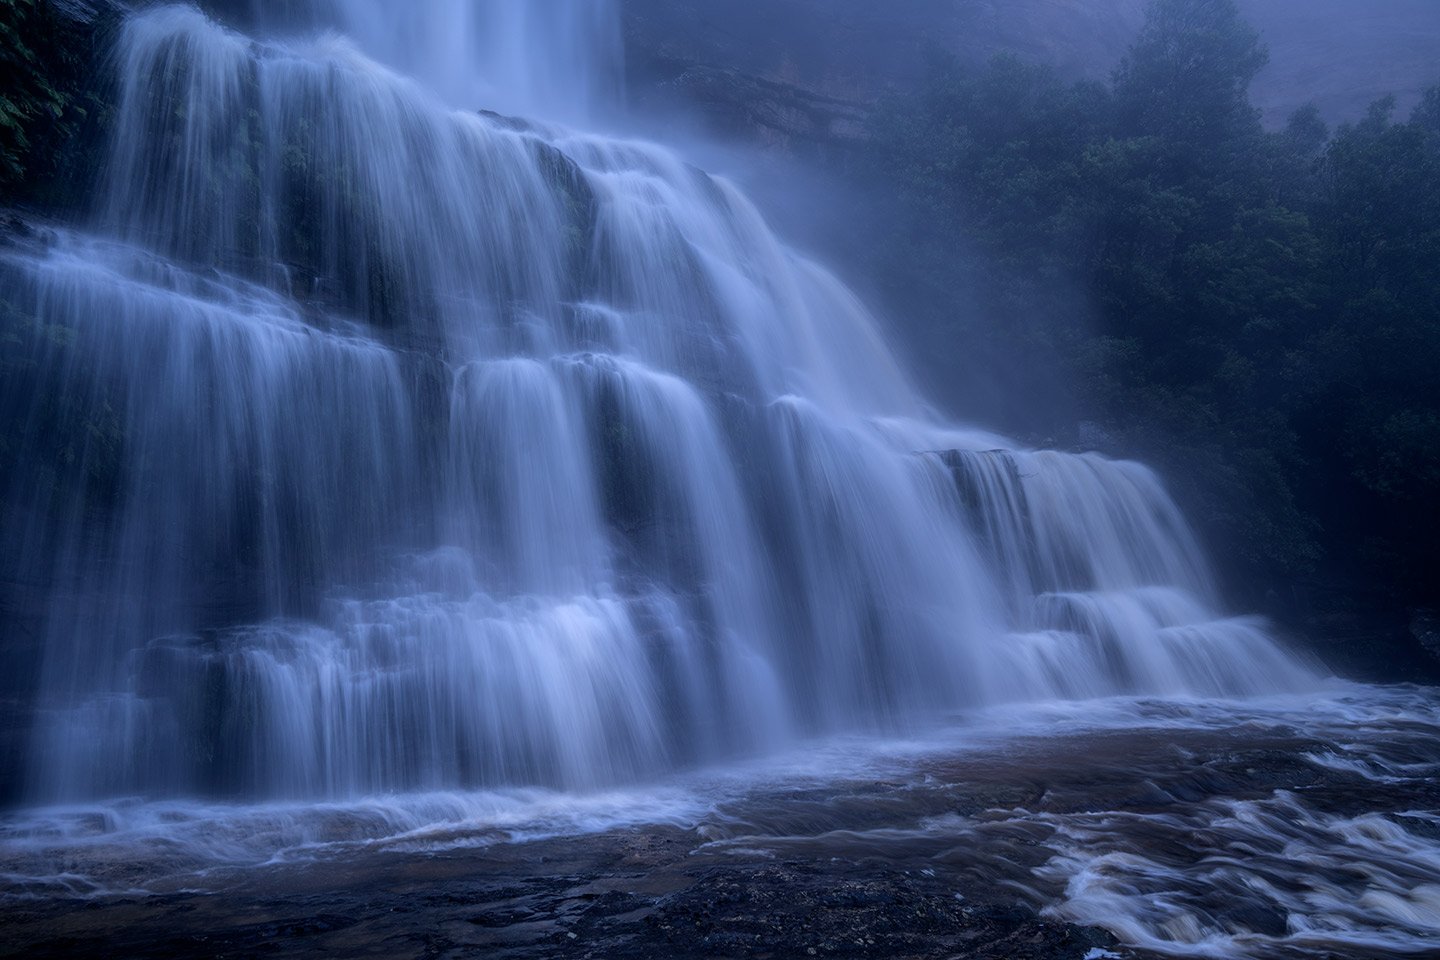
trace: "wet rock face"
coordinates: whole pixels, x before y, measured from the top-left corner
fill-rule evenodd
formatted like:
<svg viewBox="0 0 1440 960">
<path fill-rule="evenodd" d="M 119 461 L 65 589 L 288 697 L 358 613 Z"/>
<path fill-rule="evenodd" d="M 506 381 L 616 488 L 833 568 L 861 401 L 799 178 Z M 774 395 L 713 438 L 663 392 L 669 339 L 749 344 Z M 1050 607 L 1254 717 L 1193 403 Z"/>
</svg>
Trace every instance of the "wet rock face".
<svg viewBox="0 0 1440 960">
<path fill-rule="evenodd" d="M 869 103 L 819 94 L 799 86 L 736 70 L 676 59 L 659 61 L 659 71 L 641 96 L 664 107 L 700 112 L 706 126 L 713 132 L 734 140 L 757 142 L 763 146 L 803 154 L 862 141 L 871 108 Z"/>
<path fill-rule="evenodd" d="M 639 103 L 668 100 L 696 109 L 718 131 L 781 146 L 854 137 L 868 106 L 890 89 L 904 86 L 919 77 L 929 50 L 942 50 L 976 64 L 1002 52 L 1051 63 L 1068 77 L 1106 78 L 1144 23 L 1147 0 L 893 0 L 884 4 L 860 0 L 624 0 L 630 89 Z M 1313 100 L 1331 121 L 1358 118 L 1373 99 L 1394 92 L 1405 110 L 1426 86 L 1440 80 L 1440 5 L 1430 0 L 1239 0 L 1242 12 L 1261 33 L 1272 52 L 1271 62 L 1258 81 L 1253 95 L 1269 123 L 1280 124 L 1297 108 Z"/>
<path fill-rule="evenodd" d="M 1437 663 L 1440 663 L 1440 612 L 1428 609 L 1417 610 L 1410 621 L 1410 633 L 1423 651 Z"/>
</svg>

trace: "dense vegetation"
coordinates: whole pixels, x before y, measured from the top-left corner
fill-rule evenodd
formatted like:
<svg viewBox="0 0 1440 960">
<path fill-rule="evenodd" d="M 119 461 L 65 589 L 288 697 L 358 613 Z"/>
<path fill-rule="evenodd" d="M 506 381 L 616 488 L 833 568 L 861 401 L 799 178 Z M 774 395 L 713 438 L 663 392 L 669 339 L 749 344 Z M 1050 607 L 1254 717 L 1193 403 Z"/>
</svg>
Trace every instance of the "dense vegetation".
<svg viewBox="0 0 1440 960">
<path fill-rule="evenodd" d="M 1440 600 L 1440 386 L 1440 87 L 1432 88 L 1408 119 L 1397 118 L 1394 100 L 1376 102 L 1365 119 L 1330 132 L 1314 109 L 1301 110 L 1283 131 L 1265 131 L 1247 93 L 1267 54 L 1230 0 L 1158 0 L 1147 26 L 1109 83 L 1067 84 L 1048 68 L 1006 58 L 973 72 L 937 55 L 923 88 L 878 111 L 866 165 L 893 194 L 877 265 L 896 306 L 925 332 L 927 352 L 955 375 L 952 399 L 984 403 L 971 393 L 988 371 L 1025 389 L 988 411 L 1013 429 L 1055 433 L 1077 406 L 1095 427 L 1072 440 L 1155 462 L 1229 559 L 1234 582 L 1278 612 L 1302 614 L 1337 586 L 1395 609 Z"/>
<path fill-rule="evenodd" d="M 97 169 L 95 144 L 111 111 L 96 66 L 103 61 L 108 33 L 119 15 L 109 4 L 69 4 L 54 0 L 0 0 L 0 181 L 0 205 L 51 215 L 81 206 Z M 79 398 L 68 396 L 61 381 L 44 385 L 54 402 L 47 410 L 51 429 L 44 431 L 43 456 L 21 463 L 20 433 L 30 427 L 0 419 L 0 480 L 24 476 L 60 495 L 65 466 L 81 459 L 79 447 L 88 443 L 103 455 L 87 464 L 86 491 L 99 495 L 115 462 L 122 439 L 116 414 L 108 408 L 87 415 Z M 69 342 L 70 330 L 42 322 L 14 303 L 11 290 L 0 295 L 0 399 L 13 390 L 37 389 L 34 344 L 43 343 L 62 350 Z M 25 223 L 0 208 L 0 243 L 9 243 L 32 231 Z M 13 491 L 8 483 L 0 481 L 0 508 Z M 0 410 L 24 410 L 23 405 L 0 405 Z"/>
<path fill-rule="evenodd" d="M 0 145 L 0 197 L 9 202 L 38 202 L 48 205 L 61 202 L 74 185 L 57 181 L 69 152 L 85 148 L 106 110 L 93 82 L 96 63 L 101 59 L 101 35 L 113 20 L 114 12 L 107 4 L 103 11 L 55 0 L 0 0 Z"/>
</svg>

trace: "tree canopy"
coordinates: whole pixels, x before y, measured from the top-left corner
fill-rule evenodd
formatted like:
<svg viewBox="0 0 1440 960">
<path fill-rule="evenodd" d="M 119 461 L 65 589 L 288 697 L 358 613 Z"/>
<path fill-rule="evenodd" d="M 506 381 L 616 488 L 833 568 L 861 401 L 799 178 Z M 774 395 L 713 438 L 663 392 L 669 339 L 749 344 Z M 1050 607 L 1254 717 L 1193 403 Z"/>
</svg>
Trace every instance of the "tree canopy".
<svg viewBox="0 0 1440 960">
<path fill-rule="evenodd" d="M 1338 582 L 1409 605 L 1439 602 L 1440 391 L 1433 386 L 1440 367 L 1440 85 L 1406 118 L 1397 117 L 1394 99 L 1381 100 L 1363 120 L 1329 131 L 1314 108 L 1300 110 L 1282 130 L 1266 131 L 1249 99 L 1249 86 L 1267 55 L 1230 0 L 1157 0 L 1143 32 L 1107 84 L 1065 82 L 1049 68 L 1003 57 L 976 71 L 937 55 L 921 88 L 889 101 L 876 116 L 867 160 L 869 171 L 891 193 L 885 239 L 875 245 L 875 265 L 898 312 L 913 318 L 928 353 L 954 377 L 951 402 L 1038 437 L 1061 435 L 1078 420 L 1093 421 L 1107 451 L 1156 462 L 1226 559 L 1233 584 L 1255 591 Z M 989 373 L 1013 388 L 988 394 L 973 386 Z"/>
</svg>

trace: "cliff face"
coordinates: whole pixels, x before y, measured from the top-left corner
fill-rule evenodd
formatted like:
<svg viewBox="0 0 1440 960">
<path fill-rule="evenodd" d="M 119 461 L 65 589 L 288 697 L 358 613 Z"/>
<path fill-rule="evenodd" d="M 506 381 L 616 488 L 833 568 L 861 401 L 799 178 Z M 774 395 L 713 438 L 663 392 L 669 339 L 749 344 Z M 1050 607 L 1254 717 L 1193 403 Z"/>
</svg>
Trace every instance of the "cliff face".
<svg viewBox="0 0 1440 960">
<path fill-rule="evenodd" d="M 1053 62 L 1072 76 L 1104 75 L 1143 20 L 1144 0 L 922 0 L 732 0 L 625 0 L 628 71 L 632 96 L 641 104 L 658 102 L 695 109 L 715 131 L 799 151 L 860 136 L 868 105 L 890 88 L 905 86 L 919 77 L 929 51 L 942 50 L 979 63 L 1002 51 Z"/>
<path fill-rule="evenodd" d="M 667 59 L 720 66 L 791 83 L 839 97 L 866 97 L 917 74 L 927 48 L 934 47 L 980 61 L 1001 50 L 1049 60 L 1071 73 L 1104 72 L 1143 20 L 1144 0 L 914 0 L 892 0 L 883 4 L 860 0 L 626 0 L 627 29 L 631 53 L 644 65 Z"/>
<path fill-rule="evenodd" d="M 624 0 L 631 94 L 640 102 L 666 101 L 696 109 L 717 129 L 774 144 L 794 146 L 856 136 L 867 103 L 918 76 L 929 50 L 942 50 L 976 63 L 1003 52 L 1052 63 L 1069 77 L 1107 77 L 1143 24 L 1147 0 L 890 0 L 882 5 L 866 0 Z M 1440 81 L 1440 2 L 1420 0 L 1239 0 L 1243 13 L 1260 30 L 1272 52 L 1271 62 L 1253 92 L 1269 123 L 1280 124 L 1297 107 L 1314 101 L 1330 121 L 1356 118 L 1376 97 L 1395 92 L 1404 108 L 1428 85 Z"/>
<path fill-rule="evenodd" d="M 1272 54 L 1269 65 L 1257 81 L 1253 97 L 1271 123 L 1282 122 L 1295 108 L 1315 102 L 1329 121 L 1335 122 L 1359 118 L 1374 100 L 1390 94 L 1396 95 L 1401 111 L 1409 111 L 1425 88 L 1440 82 L 1440 2 L 1425 0 L 1239 0 L 1243 12 L 1261 33 Z"/>
</svg>

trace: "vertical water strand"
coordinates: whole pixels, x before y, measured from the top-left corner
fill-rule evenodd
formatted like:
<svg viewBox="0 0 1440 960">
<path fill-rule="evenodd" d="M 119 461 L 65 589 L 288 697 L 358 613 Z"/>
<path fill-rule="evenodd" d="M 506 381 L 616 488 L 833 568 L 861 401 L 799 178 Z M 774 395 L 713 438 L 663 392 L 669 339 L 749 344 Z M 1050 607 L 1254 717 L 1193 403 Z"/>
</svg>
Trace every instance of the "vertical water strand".
<svg viewBox="0 0 1440 960">
<path fill-rule="evenodd" d="M 420 81 L 458 107 L 490 109 L 557 120 L 583 121 L 601 108 L 614 105 L 620 94 L 621 46 L 617 12 L 613 0 L 432 0 L 399 6 L 384 0 L 328 0 L 336 24 L 375 58 Z"/>
<path fill-rule="evenodd" d="M 608 582 L 609 553 L 595 498 L 588 440 L 579 425 L 582 413 L 549 365 L 533 359 L 514 358 L 468 364 L 457 373 L 450 414 L 451 516 L 456 528 L 449 541 L 469 548 L 494 571 L 492 580 L 515 592 L 568 596 L 592 590 Z"/>
<path fill-rule="evenodd" d="M 1139 465 L 1033 450 L 929 414 L 866 309 L 838 279 L 781 242 L 741 192 L 658 146 L 558 128 L 550 121 L 605 81 L 607 5 L 426 2 L 413 9 L 345 0 L 308 11 L 338 32 L 248 39 L 183 6 L 150 7 L 127 18 L 114 60 L 120 97 L 96 236 L 47 230 L 0 250 L 8 320 L 25 363 L 0 394 L 24 470 L 7 485 L 6 538 L 44 575 L 27 783 L 31 795 L 54 799 L 133 793 L 299 798 L 537 784 L 582 790 L 777 747 L 804 733 L 906 727 L 945 711 L 995 702 L 1142 693 L 1232 695 L 1299 686 L 1309 678 L 1256 620 L 1224 616 L 1193 537 L 1157 479 Z M 535 100 L 544 122 L 474 112 L 463 99 L 522 67 L 509 92 Z M 526 65 L 483 50 L 536 52 Z"/>
</svg>

